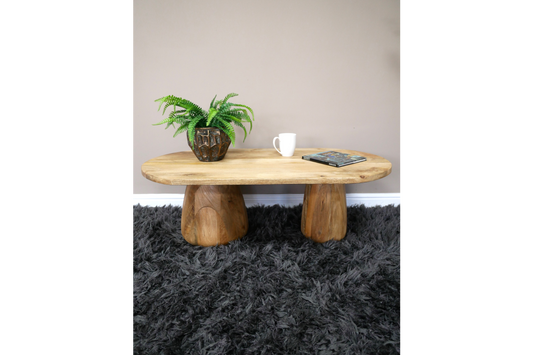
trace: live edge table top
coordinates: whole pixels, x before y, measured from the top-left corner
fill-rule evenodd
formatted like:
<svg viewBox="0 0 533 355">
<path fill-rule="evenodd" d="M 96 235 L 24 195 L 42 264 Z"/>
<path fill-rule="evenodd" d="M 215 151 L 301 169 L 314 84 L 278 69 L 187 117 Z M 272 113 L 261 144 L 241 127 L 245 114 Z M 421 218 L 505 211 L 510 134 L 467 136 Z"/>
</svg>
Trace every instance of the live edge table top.
<svg viewBox="0 0 533 355">
<path fill-rule="evenodd" d="M 350 184 L 368 182 L 382 178 L 390 174 L 392 165 L 388 160 L 379 156 L 363 152 L 341 149 L 319 148 L 304 148 L 296 149 L 292 157 L 283 157 L 274 149 L 230 149 L 223 160 L 215 162 L 200 162 L 191 151 L 178 152 L 164 155 L 151 159 L 144 163 L 141 168 L 143 176 L 149 180 L 162 184 L 173 185 L 262 185 L 285 184 Z M 302 159 L 303 155 L 322 152 L 332 150 L 366 157 L 367 161 L 338 168 Z"/>
</svg>

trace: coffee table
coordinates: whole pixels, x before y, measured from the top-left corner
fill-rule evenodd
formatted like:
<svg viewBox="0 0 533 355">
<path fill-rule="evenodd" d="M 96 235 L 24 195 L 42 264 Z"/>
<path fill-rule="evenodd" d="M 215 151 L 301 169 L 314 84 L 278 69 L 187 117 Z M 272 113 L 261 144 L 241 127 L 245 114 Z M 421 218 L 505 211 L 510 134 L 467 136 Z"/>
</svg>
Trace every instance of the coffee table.
<svg viewBox="0 0 533 355">
<path fill-rule="evenodd" d="M 362 183 L 380 179 L 390 174 L 392 166 L 388 160 L 380 156 L 352 150 L 324 148 L 304 148 L 296 149 L 292 157 L 284 157 L 272 149 L 229 149 L 224 159 L 216 162 L 200 162 L 191 151 L 176 152 L 151 159 L 144 163 L 141 168 L 143 176 L 149 180 L 166 185 L 187 185 L 182 210 L 181 231 L 185 240 L 194 245 L 209 246 L 228 243 L 244 236 L 248 229 L 248 220 L 243 197 L 239 185 L 305 184 L 301 228 L 303 234 L 314 241 L 321 243 L 330 240 L 341 240 L 346 235 L 347 223 L 347 213 L 345 184 Z M 366 157 L 367 161 L 339 168 L 303 160 L 302 155 L 317 153 L 332 150 Z"/>
</svg>

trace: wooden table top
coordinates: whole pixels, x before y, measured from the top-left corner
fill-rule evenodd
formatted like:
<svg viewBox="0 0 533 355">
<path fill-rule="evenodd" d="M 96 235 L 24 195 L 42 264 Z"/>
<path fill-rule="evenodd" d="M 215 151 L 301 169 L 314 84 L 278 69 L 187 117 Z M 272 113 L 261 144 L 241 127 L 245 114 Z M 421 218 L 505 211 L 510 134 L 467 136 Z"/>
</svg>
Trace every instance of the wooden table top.
<svg viewBox="0 0 533 355">
<path fill-rule="evenodd" d="M 141 169 L 144 177 L 158 183 L 170 185 L 263 185 L 286 184 L 348 184 L 368 182 L 382 178 L 390 174 L 392 165 L 388 160 L 379 156 L 363 152 L 341 149 L 319 148 L 304 148 L 296 149 L 292 157 L 282 157 L 275 149 L 234 149 L 230 148 L 223 160 L 216 162 L 200 162 L 191 151 L 176 152 L 151 159 L 143 164 Z M 303 160 L 302 155 L 317 153 L 332 150 L 366 157 L 367 161 L 338 168 L 309 161 Z"/>
</svg>

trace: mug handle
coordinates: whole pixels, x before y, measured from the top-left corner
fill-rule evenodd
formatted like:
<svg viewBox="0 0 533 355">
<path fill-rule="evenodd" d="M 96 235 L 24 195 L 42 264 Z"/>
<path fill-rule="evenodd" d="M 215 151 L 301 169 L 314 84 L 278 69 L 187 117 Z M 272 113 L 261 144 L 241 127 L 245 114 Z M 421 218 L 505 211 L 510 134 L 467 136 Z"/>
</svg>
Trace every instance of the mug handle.
<svg viewBox="0 0 533 355">
<path fill-rule="evenodd" d="M 280 140 L 279 139 L 279 137 L 274 137 L 273 141 L 273 145 L 274 147 L 278 152 L 278 153 L 282 154 L 280 150 L 278 150 L 275 144 L 276 139 Z"/>
</svg>

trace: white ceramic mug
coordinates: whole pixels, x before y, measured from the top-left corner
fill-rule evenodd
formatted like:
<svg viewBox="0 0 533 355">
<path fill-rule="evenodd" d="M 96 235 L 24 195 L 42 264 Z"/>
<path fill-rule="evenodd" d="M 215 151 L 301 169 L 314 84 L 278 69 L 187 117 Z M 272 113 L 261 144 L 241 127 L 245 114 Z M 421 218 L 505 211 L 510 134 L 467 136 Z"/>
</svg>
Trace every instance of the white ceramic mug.
<svg viewBox="0 0 533 355">
<path fill-rule="evenodd" d="M 273 141 L 274 148 L 283 156 L 285 157 L 289 157 L 293 155 L 294 153 L 296 142 L 296 134 L 292 133 L 282 133 L 278 135 L 280 136 L 274 138 Z M 280 149 L 277 148 L 275 143 L 277 138 L 278 140 L 279 138 L 279 143 Z"/>
</svg>

